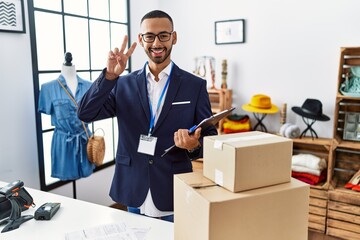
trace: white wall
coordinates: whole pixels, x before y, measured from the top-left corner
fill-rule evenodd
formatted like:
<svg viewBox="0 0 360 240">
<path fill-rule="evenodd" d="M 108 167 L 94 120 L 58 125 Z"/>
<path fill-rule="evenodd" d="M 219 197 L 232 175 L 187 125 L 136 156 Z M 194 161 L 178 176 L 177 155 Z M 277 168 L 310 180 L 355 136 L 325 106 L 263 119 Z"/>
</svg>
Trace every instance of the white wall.
<svg viewBox="0 0 360 240">
<path fill-rule="evenodd" d="M 152 10 L 158 9 L 162 9 L 159 5 L 157 0 L 142 1 L 138 0 L 131 0 L 130 3 L 131 12 L 130 15 L 130 21 L 131 25 L 130 38 L 131 42 L 137 42 L 138 37 L 137 37 L 140 32 L 140 22 L 142 17 L 148 12 Z M 132 56 L 132 69 L 134 70 L 143 67 L 147 59 L 142 47 L 138 44 Z M 119 45 L 121 44 L 120 42 Z"/>
<path fill-rule="evenodd" d="M 234 92 L 233 100 L 238 112 L 244 114 L 240 106 L 250 101 L 251 96 L 256 93 L 264 93 L 271 96 L 273 103 L 279 106 L 283 103 L 288 103 L 288 109 L 292 106 L 301 106 L 306 98 L 317 98 L 323 102 L 325 113 L 333 119 L 339 57 L 339 47 L 344 46 L 360 46 L 360 34 L 358 30 L 360 2 L 356 0 L 319 0 L 315 1 L 275 0 L 270 1 L 260 0 L 224 0 L 219 2 L 214 0 L 179 1 L 154 0 L 150 1 L 131 0 L 131 39 L 136 42 L 140 18 L 150 10 L 161 8 L 172 15 L 178 35 L 178 42 L 173 51 L 173 60 L 181 67 L 189 71 L 194 69 L 194 57 L 206 55 L 214 56 L 217 61 L 216 74 L 218 87 L 221 80 L 221 59 L 228 59 L 228 85 Z M 24 1 L 26 18 L 26 34 L 20 34 L 0 32 L 0 79 L 1 83 L 0 96 L 0 108 L 2 113 L 0 119 L 1 132 L 0 143 L 0 180 L 9 182 L 21 178 L 27 187 L 40 188 L 37 147 L 31 55 L 27 8 L 27 1 Z M 111 203 L 107 195 L 114 168 L 110 168 L 80 181 L 77 185 L 79 198 L 103 204 Z M 214 45 L 214 21 L 233 19 L 246 18 L 246 44 Z M 314 127 L 320 137 L 332 137 L 333 120 L 326 122 L 316 122 Z M 141 68 L 146 58 L 141 47 L 137 47 L 132 59 L 133 69 Z M 267 117 L 265 123 L 271 131 L 277 131 L 279 127 L 279 115 Z M 302 120 L 290 110 L 288 110 L 288 121 L 304 126 Z M 53 192 L 71 196 L 73 187 L 69 184 Z M 89 192 L 95 185 L 100 191 L 95 193 Z"/>
<path fill-rule="evenodd" d="M 172 16 L 175 23 L 175 29 L 178 34 L 178 41 L 173 50 L 173 60 L 181 67 L 189 71 L 194 69 L 194 57 L 208 55 L 216 57 L 216 84 L 220 88 L 221 78 L 221 61 L 226 58 L 228 62 L 228 86 L 233 89 L 234 96 L 233 101 L 238 113 L 253 115 L 242 110 L 241 106 L 250 101 L 252 94 L 261 93 L 269 95 L 273 103 L 280 107 L 283 103 L 287 103 L 288 109 L 288 121 L 299 125 L 301 129 L 305 129 L 302 119 L 291 110 L 291 106 L 301 106 L 306 98 L 318 98 L 323 104 L 323 112 L 332 119 L 327 122 L 316 122 L 313 127 L 320 137 L 332 137 L 333 121 L 337 83 L 338 65 L 341 46 L 360 46 L 360 33 L 357 29 L 360 22 L 360 15 L 358 11 L 360 7 L 360 2 L 356 0 L 349 0 L 345 2 L 340 0 L 305 0 L 301 1 L 293 0 L 224 0 L 220 1 L 212 0 L 192 0 L 172 1 L 160 0 L 160 6 Z M 246 44 L 214 45 L 214 21 L 245 18 L 246 22 Z M 280 127 L 280 115 L 268 115 L 264 121 L 270 131 L 277 132 Z M 143 62 L 133 57 L 134 67 L 143 67 Z"/>
<path fill-rule="evenodd" d="M 26 34 L 0 32 L 0 79 L 1 83 L 0 94 L 0 108 L 1 112 L 0 123 L 1 128 L 0 147 L 0 179 L 7 182 L 19 179 L 23 180 L 27 186 L 39 188 L 40 184 L 37 154 L 37 144 L 35 122 L 35 115 L 31 57 L 30 40 L 27 9 L 25 13 L 26 17 Z M 28 1 L 24 1 L 26 10 Z"/>
</svg>

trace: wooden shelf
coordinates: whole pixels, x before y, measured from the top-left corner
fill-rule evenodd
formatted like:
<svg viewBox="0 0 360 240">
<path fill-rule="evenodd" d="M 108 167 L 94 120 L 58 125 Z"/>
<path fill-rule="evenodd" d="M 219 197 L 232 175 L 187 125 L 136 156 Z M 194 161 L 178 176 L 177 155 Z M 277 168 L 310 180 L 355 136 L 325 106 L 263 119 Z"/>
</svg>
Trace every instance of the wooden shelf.
<svg viewBox="0 0 360 240">
<path fill-rule="evenodd" d="M 230 89 L 208 89 L 208 92 L 212 111 L 213 115 L 224 110 L 232 107 L 232 90 Z M 220 134 L 223 130 L 223 121 L 225 120 L 221 120 L 218 124 L 218 131 Z"/>
<path fill-rule="evenodd" d="M 316 185 L 310 185 L 309 213 L 309 217 L 308 222 L 309 230 L 318 231 L 316 232 L 326 233 L 326 220 L 327 214 L 328 192 L 330 178 L 329 177 L 329 170 L 327 170 L 327 176 L 326 180 Z M 332 153 L 332 139 L 322 138 L 318 138 L 304 137 L 302 138 L 297 138 L 293 139 L 293 154 L 311 154 L 325 159 L 327 163 L 328 169 L 331 161 Z"/>
<path fill-rule="evenodd" d="M 305 137 L 301 138 L 297 138 L 293 139 L 293 154 L 298 154 L 302 153 L 307 154 L 312 154 L 316 156 L 320 157 L 326 160 L 328 169 L 327 170 L 327 180 L 316 185 L 312 185 L 310 186 L 312 189 L 327 190 L 329 189 L 332 172 L 331 174 L 330 170 L 332 167 L 332 159 L 334 150 L 333 147 L 333 139 L 327 138 L 316 138 L 312 139 L 311 137 Z"/>
<path fill-rule="evenodd" d="M 334 139 L 336 146 L 337 147 L 342 148 L 346 148 L 355 150 L 359 150 L 360 152 L 360 142 L 359 142 L 344 140 L 338 137 L 335 137 Z"/>
<path fill-rule="evenodd" d="M 327 162 L 327 177 L 326 181 L 315 186 L 311 185 L 310 190 L 309 223 L 309 229 L 325 233 L 329 235 L 345 239 L 360 239 L 360 193 L 343 187 L 360 168 L 360 141 L 345 139 L 349 136 L 344 135 L 346 128 L 346 115 L 349 113 L 358 117 L 355 123 L 359 125 L 360 119 L 360 97 L 343 96 L 339 91 L 336 96 L 335 102 L 333 138 L 316 138 L 306 137 L 293 139 L 293 154 L 304 153 L 312 154 L 324 158 Z M 341 84 L 345 81 L 345 77 L 349 72 L 351 66 L 360 66 L 360 47 L 355 48 L 341 48 L 337 89 L 340 89 Z M 354 136 L 357 136 L 354 131 Z"/>
<path fill-rule="evenodd" d="M 338 92 L 336 96 L 338 98 L 336 99 L 343 100 L 360 100 L 360 97 L 357 97 L 345 96 Z"/>
<path fill-rule="evenodd" d="M 304 137 L 302 138 L 297 138 L 293 139 L 294 144 L 295 143 L 299 143 L 315 145 L 322 145 L 331 146 L 332 144 L 332 139 L 324 138 L 316 138 L 312 139 L 311 137 Z"/>
<path fill-rule="evenodd" d="M 342 95 L 339 91 L 336 96 L 333 133 L 334 137 L 332 142 L 333 156 L 328 160 L 332 162 L 329 167 L 330 179 L 329 183 L 327 215 L 326 234 L 344 239 L 360 239 L 360 223 L 359 219 L 360 211 L 360 193 L 355 191 L 343 188 L 344 186 L 360 168 L 360 142 L 345 139 L 344 132 L 346 129 L 346 115 L 349 113 L 360 113 L 360 98 Z M 345 80 L 345 76 L 349 73 L 351 66 L 360 66 L 360 47 L 342 48 L 341 49 L 337 88 L 339 90 L 341 85 Z"/>
</svg>

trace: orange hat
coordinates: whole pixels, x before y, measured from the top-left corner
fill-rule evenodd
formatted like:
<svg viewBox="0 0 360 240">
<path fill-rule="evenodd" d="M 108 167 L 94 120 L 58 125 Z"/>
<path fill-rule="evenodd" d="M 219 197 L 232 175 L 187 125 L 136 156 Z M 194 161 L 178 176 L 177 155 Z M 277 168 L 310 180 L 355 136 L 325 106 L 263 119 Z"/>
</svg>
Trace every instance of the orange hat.
<svg viewBox="0 0 360 240">
<path fill-rule="evenodd" d="M 257 94 L 252 96 L 250 103 L 242 105 L 242 109 L 249 112 L 262 113 L 269 114 L 273 114 L 279 111 L 278 107 L 275 105 L 271 103 L 271 98 L 263 94 Z"/>
</svg>

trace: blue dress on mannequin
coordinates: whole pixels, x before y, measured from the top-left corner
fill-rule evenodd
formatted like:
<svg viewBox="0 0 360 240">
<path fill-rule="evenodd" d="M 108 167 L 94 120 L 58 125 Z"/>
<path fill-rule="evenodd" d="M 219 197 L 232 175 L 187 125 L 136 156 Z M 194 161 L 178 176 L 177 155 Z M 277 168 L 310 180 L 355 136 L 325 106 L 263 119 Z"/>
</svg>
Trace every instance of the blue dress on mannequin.
<svg viewBox="0 0 360 240">
<path fill-rule="evenodd" d="M 75 180 L 79 178 L 86 177 L 92 174 L 95 167 L 96 166 L 88 161 L 86 152 L 87 136 L 82 125 L 82 123 L 77 116 L 77 108 L 56 79 L 55 80 L 42 84 L 39 97 L 38 112 L 51 115 L 51 123 L 55 128 L 51 145 L 51 176 L 63 180 Z M 92 83 L 89 81 L 83 79 L 76 75 L 78 83 L 74 99 L 78 102 L 90 87 Z M 68 91 L 71 92 L 67 84 L 63 75 L 59 75 L 59 79 Z M 89 133 L 89 135 L 91 130 L 87 129 Z"/>
</svg>

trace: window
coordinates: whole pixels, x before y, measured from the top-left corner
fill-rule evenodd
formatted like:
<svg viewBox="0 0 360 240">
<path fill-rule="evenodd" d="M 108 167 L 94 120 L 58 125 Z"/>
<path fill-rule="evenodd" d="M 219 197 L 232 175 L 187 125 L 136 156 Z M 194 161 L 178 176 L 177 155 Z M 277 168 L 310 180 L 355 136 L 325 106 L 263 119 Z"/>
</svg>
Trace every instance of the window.
<svg viewBox="0 0 360 240">
<path fill-rule="evenodd" d="M 41 90 L 41 85 L 47 82 L 55 80 L 59 77 L 66 52 L 71 52 L 73 57 L 73 63 L 79 76 L 84 79 L 94 81 L 105 66 L 105 62 L 108 51 L 117 46 L 124 35 L 129 35 L 129 0 L 51 0 L 29 0 L 29 14 L 30 30 L 32 54 L 36 120 L 41 189 L 47 191 L 67 183 L 51 177 L 51 144 L 54 128 L 51 124 L 50 115 L 42 114 L 37 111 L 39 94 Z M 104 164 L 94 170 L 97 171 L 114 164 L 116 145 L 118 132 L 116 118 L 93 122 L 90 127 L 93 133 L 98 128 L 104 129 L 105 134 L 106 150 Z M 128 69 L 123 73 L 127 73 L 132 69 L 129 61 Z"/>
</svg>

